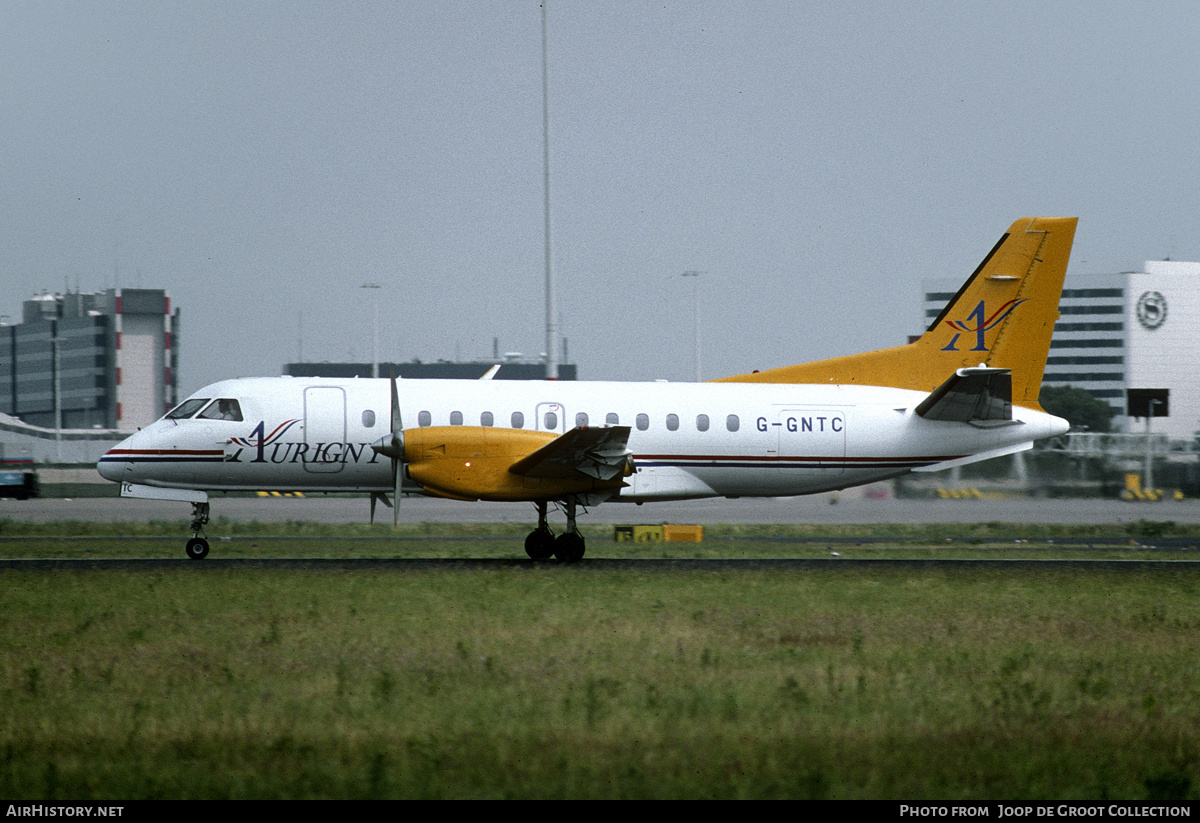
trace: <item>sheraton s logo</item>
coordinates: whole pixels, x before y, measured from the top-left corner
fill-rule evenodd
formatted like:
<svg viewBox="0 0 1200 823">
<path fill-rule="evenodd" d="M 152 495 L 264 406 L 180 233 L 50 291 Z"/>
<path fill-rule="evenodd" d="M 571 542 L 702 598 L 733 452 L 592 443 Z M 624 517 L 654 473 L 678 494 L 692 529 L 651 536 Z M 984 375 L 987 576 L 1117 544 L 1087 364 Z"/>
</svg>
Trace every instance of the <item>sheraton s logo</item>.
<svg viewBox="0 0 1200 823">
<path fill-rule="evenodd" d="M 1141 295 L 1136 306 L 1136 315 L 1140 324 L 1148 330 L 1155 330 L 1164 323 L 1167 316 L 1167 302 L 1161 293 L 1156 291 L 1147 291 Z"/>
<path fill-rule="evenodd" d="M 985 301 L 981 300 L 965 321 L 948 320 L 944 323 L 956 332 L 951 341 L 942 351 L 959 351 L 957 345 L 961 335 L 965 333 L 975 335 L 975 345 L 969 351 L 989 351 L 985 343 L 985 333 L 994 328 L 1009 316 L 1026 299 L 1014 299 L 1005 303 L 991 315 L 987 315 L 985 307 Z"/>
</svg>

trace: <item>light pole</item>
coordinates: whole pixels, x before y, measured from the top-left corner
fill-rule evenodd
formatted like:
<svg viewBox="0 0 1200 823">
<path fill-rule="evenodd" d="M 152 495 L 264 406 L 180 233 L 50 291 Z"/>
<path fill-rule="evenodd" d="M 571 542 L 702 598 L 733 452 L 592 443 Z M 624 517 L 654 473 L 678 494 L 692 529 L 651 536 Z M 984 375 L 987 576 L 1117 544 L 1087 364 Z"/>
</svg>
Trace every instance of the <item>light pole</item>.
<svg viewBox="0 0 1200 823">
<path fill-rule="evenodd" d="M 693 291 L 694 329 L 694 354 L 695 382 L 701 382 L 701 355 L 698 294 L 698 279 L 701 271 L 689 271 L 682 273 L 682 277 L 692 277 Z"/>
<path fill-rule="evenodd" d="M 372 372 L 371 377 L 378 378 L 379 345 L 378 312 L 378 291 L 382 286 L 376 283 L 364 283 L 361 288 L 372 290 L 373 312 L 373 327 Z"/>
<path fill-rule="evenodd" d="M 550 166 L 551 162 L 547 23 L 547 0 L 543 0 L 541 7 L 542 41 L 543 140 L 544 247 L 545 283 L 545 345 L 546 349 L 545 376 L 546 380 L 557 380 L 559 375 L 556 287 L 553 264 Z"/>
</svg>

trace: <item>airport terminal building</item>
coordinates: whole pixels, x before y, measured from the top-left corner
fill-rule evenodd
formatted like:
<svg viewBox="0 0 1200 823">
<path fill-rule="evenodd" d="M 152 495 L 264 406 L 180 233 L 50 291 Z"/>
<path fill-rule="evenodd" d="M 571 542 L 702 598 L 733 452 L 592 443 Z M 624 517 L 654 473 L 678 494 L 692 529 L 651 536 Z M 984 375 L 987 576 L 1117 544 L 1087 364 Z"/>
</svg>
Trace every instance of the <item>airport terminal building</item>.
<svg viewBox="0 0 1200 823">
<path fill-rule="evenodd" d="M 0 324 L 0 412 L 42 429 L 83 431 L 106 430 L 133 432 L 159 418 L 176 403 L 177 393 L 179 312 L 162 289 L 111 289 L 96 293 L 45 294 L 25 301 L 20 324 Z"/>
<path fill-rule="evenodd" d="M 1114 407 L 1114 430 L 1144 432 L 1144 420 L 1131 420 L 1126 415 L 1126 392 L 1130 389 L 1169 389 L 1168 416 L 1153 418 L 1151 431 L 1173 439 L 1190 440 L 1200 429 L 1200 377 L 1194 363 L 1195 338 L 1200 322 L 1200 262 L 1147 261 L 1142 272 L 1067 276 L 1042 384 L 1081 388 Z M 923 281 L 923 307 L 925 325 L 935 319 L 962 283 L 954 279 L 931 279 Z"/>
</svg>

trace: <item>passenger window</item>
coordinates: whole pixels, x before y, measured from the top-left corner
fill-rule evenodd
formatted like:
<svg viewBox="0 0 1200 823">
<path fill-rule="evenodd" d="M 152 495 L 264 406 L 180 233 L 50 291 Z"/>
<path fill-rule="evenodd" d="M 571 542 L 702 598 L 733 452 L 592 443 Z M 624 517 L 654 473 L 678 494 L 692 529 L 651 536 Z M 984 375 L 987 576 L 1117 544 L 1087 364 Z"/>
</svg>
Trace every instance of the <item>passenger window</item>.
<svg viewBox="0 0 1200 823">
<path fill-rule="evenodd" d="M 588 414 L 581 412 L 576 414 L 575 423 L 575 427 L 588 427 Z"/>
<path fill-rule="evenodd" d="M 490 427 L 494 426 L 494 420 L 493 413 L 489 411 L 485 411 L 481 413 L 480 422 L 481 426 Z"/>
<path fill-rule="evenodd" d="M 617 413 L 610 412 L 606 416 L 606 425 L 614 426 L 619 425 L 619 417 Z"/>
<path fill-rule="evenodd" d="M 709 420 L 708 416 L 704 414 L 699 414 L 696 419 L 696 424 L 697 430 L 703 432 L 708 430 L 709 426 Z"/>
<path fill-rule="evenodd" d="M 374 410 L 364 410 L 362 414 L 362 425 L 366 428 L 372 428 L 375 426 L 376 418 Z"/>
<path fill-rule="evenodd" d="M 187 400 L 166 415 L 167 419 L 177 420 L 190 418 L 201 408 L 209 402 L 209 398 L 198 398 Z"/>
<path fill-rule="evenodd" d="M 552 431 L 557 430 L 558 425 L 557 414 L 551 411 L 544 414 L 544 428 L 548 431 Z"/>
<path fill-rule="evenodd" d="M 418 426 L 423 427 L 427 427 L 431 425 L 431 413 L 426 410 L 418 412 Z"/>
<path fill-rule="evenodd" d="M 219 399 L 214 401 L 198 416 L 203 419 L 215 420 L 242 421 L 243 419 L 240 409 L 240 405 L 236 399 Z"/>
<path fill-rule="evenodd" d="M 643 413 L 639 413 L 636 417 L 636 426 L 639 431 L 646 431 L 649 426 L 649 419 L 647 414 Z"/>
<path fill-rule="evenodd" d="M 463 415 L 461 411 L 452 411 L 450 415 L 450 425 L 455 426 L 459 426 L 463 424 Z"/>
<path fill-rule="evenodd" d="M 518 411 L 512 413 L 511 418 L 511 427 L 515 429 L 522 429 L 524 425 L 524 417 L 522 412 Z"/>
<path fill-rule="evenodd" d="M 737 415 L 733 414 L 727 415 L 727 430 L 731 432 L 735 432 L 739 430 L 740 426 L 740 421 Z"/>
<path fill-rule="evenodd" d="M 666 420 L 666 426 L 669 431 L 677 431 L 679 427 L 679 420 L 678 415 L 672 413 L 667 415 Z"/>
</svg>

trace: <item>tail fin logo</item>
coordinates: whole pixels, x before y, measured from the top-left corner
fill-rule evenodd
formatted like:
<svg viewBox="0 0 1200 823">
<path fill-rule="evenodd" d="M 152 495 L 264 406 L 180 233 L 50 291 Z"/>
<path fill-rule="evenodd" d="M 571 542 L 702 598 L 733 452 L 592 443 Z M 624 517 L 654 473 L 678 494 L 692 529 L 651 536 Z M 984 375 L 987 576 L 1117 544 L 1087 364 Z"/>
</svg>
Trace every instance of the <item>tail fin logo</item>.
<svg viewBox="0 0 1200 823">
<path fill-rule="evenodd" d="M 1014 299 L 1005 303 L 989 317 L 986 315 L 985 301 L 981 300 L 965 321 L 948 320 L 944 323 L 956 332 L 951 341 L 942 351 L 959 351 L 957 346 L 960 336 L 964 333 L 972 333 L 976 335 L 975 346 L 969 351 L 989 351 L 985 343 L 985 333 L 998 325 L 1026 299 Z M 975 321 L 972 327 L 969 321 Z"/>
</svg>

